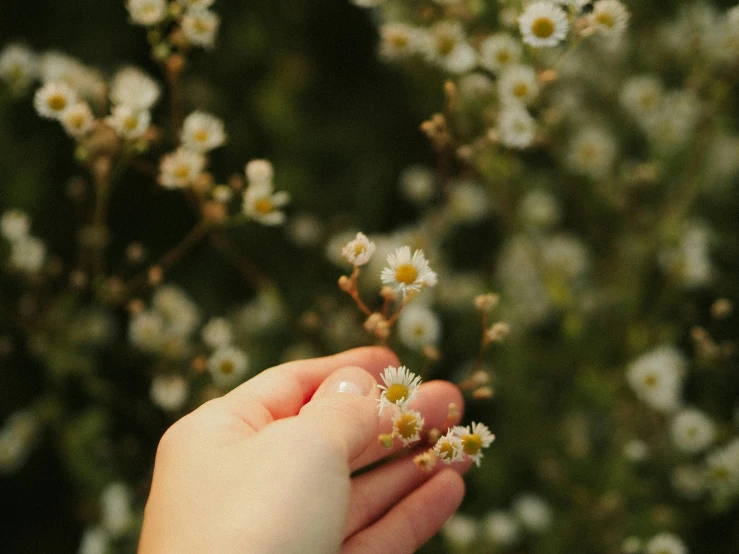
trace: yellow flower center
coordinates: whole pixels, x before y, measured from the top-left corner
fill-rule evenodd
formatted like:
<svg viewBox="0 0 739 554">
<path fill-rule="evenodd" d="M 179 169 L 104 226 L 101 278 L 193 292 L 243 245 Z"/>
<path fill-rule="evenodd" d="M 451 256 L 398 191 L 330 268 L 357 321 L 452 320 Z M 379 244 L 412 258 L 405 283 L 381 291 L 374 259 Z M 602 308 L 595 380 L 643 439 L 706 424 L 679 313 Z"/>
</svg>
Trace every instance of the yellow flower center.
<svg viewBox="0 0 739 554">
<path fill-rule="evenodd" d="M 615 21 L 611 14 L 607 12 L 602 12 L 597 14 L 595 18 L 597 23 L 610 28 L 614 26 Z"/>
<path fill-rule="evenodd" d="M 411 263 L 407 263 L 399 266 L 396 271 L 395 278 L 399 283 L 403 283 L 407 285 L 414 283 L 418 275 L 416 268 Z"/>
<path fill-rule="evenodd" d="M 455 451 L 453 444 L 448 441 L 444 441 L 439 448 L 439 458 L 450 460 L 454 458 Z"/>
<path fill-rule="evenodd" d="M 719 466 L 712 469 L 711 475 L 714 481 L 723 482 L 728 480 L 730 476 L 730 472 L 727 467 L 723 466 Z"/>
<path fill-rule="evenodd" d="M 198 142 L 204 142 L 208 139 L 209 135 L 207 131 L 203 129 L 202 129 L 195 132 L 194 137 Z"/>
<path fill-rule="evenodd" d="M 61 94 L 55 94 L 51 96 L 47 100 L 48 105 L 52 110 L 56 111 L 60 111 L 64 109 L 67 105 L 67 101 L 65 96 Z"/>
<path fill-rule="evenodd" d="M 524 83 L 519 83 L 513 88 L 513 92 L 516 97 L 520 98 L 525 96 L 528 92 L 528 86 Z"/>
<path fill-rule="evenodd" d="M 130 116 L 132 117 L 126 117 L 123 121 L 123 126 L 125 130 L 132 131 L 137 127 L 138 123 L 138 119 L 136 117 Z"/>
<path fill-rule="evenodd" d="M 651 374 L 646 376 L 644 380 L 644 384 L 648 387 L 653 387 L 657 385 L 658 381 L 657 377 L 655 375 Z"/>
<path fill-rule="evenodd" d="M 553 21 L 549 18 L 545 17 L 540 17 L 533 22 L 531 26 L 531 30 L 534 35 L 539 38 L 547 38 L 551 36 L 554 32 L 555 28 Z"/>
<path fill-rule="evenodd" d="M 501 50 L 496 54 L 496 58 L 497 60 L 500 64 L 504 64 L 509 61 L 511 56 L 510 55 L 509 51 L 505 50 Z"/>
<path fill-rule="evenodd" d="M 197 32 L 205 34 L 206 33 L 210 32 L 210 27 L 205 21 L 201 20 L 196 20 L 194 23 L 194 28 Z"/>
<path fill-rule="evenodd" d="M 72 116 L 71 116 L 69 120 L 69 124 L 73 127 L 76 128 L 80 128 L 84 124 L 85 120 L 84 116 L 81 114 L 76 114 Z"/>
<path fill-rule="evenodd" d="M 409 395 L 409 390 L 404 384 L 397 383 L 388 387 L 386 394 L 386 399 L 391 403 L 396 404 L 403 401 L 407 399 Z"/>
<path fill-rule="evenodd" d="M 220 372 L 227 375 L 232 374 L 235 368 L 233 362 L 230 360 L 223 360 L 220 365 Z"/>
<path fill-rule="evenodd" d="M 456 45 L 456 41 L 454 37 L 450 35 L 439 35 L 436 40 L 437 51 L 443 56 L 450 54 Z"/>
<path fill-rule="evenodd" d="M 398 434 L 405 439 L 409 439 L 414 436 L 420 431 L 418 421 L 415 415 L 411 413 L 403 413 L 396 424 L 396 429 Z"/>
<path fill-rule="evenodd" d="M 362 244 L 356 244 L 354 247 L 354 256 L 357 257 L 365 253 L 366 249 L 364 245 Z"/>
<path fill-rule="evenodd" d="M 174 175 L 176 178 L 180 179 L 184 179 L 188 177 L 190 172 L 188 166 L 183 164 L 175 168 Z"/>
<path fill-rule="evenodd" d="M 480 437 L 476 434 L 470 434 L 465 436 L 462 440 L 463 449 L 466 454 L 473 456 L 479 452 L 482 447 L 482 441 Z"/>
<path fill-rule="evenodd" d="M 403 34 L 396 34 L 391 37 L 390 42 L 393 46 L 399 49 L 403 49 L 408 45 L 409 41 L 408 36 Z"/>
<path fill-rule="evenodd" d="M 258 213 L 263 214 L 268 214 L 272 212 L 274 208 L 272 201 L 268 198 L 261 198 L 254 203 L 254 208 Z"/>
</svg>

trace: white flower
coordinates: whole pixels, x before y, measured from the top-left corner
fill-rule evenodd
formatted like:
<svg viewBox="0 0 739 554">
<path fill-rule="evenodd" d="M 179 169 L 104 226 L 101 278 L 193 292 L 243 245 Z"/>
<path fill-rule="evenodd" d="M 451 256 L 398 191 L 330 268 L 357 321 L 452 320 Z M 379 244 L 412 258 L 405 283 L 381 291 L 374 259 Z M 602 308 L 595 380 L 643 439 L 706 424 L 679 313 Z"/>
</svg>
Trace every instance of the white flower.
<svg viewBox="0 0 739 554">
<path fill-rule="evenodd" d="M 187 381 L 181 375 L 156 375 L 152 381 L 150 392 L 151 398 L 154 404 L 167 411 L 176 411 L 183 407 L 189 393 Z"/>
<path fill-rule="evenodd" d="M 671 435 L 673 443 L 678 449 L 684 452 L 692 454 L 705 450 L 713 441 L 715 437 L 715 427 L 712 421 L 701 411 L 694 409 L 685 409 L 675 415 L 671 424 Z"/>
<path fill-rule="evenodd" d="M 152 311 L 145 311 L 133 316 L 129 324 L 129 340 L 135 346 L 143 350 L 153 352 L 157 351 L 161 346 L 164 340 L 164 321 L 160 315 Z"/>
<path fill-rule="evenodd" d="M 181 27 L 185 36 L 193 45 L 197 46 L 210 47 L 214 45 L 217 31 L 220 24 L 220 17 L 215 13 L 209 10 L 200 10 L 188 11 L 182 18 L 181 23 Z"/>
<path fill-rule="evenodd" d="M 23 90 L 32 83 L 38 73 L 38 62 L 37 57 L 33 51 L 21 44 L 8 44 L 0 53 L 0 78 L 8 83 L 16 90 Z"/>
<path fill-rule="evenodd" d="M 230 386 L 240 382 L 248 371 L 249 361 L 245 352 L 238 348 L 230 346 L 220 348 L 214 352 L 208 361 L 208 368 L 215 383 L 220 386 Z"/>
<path fill-rule="evenodd" d="M 512 508 L 518 519 L 525 528 L 536 533 L 541 533 L 547 531 L 551 525 L 553 517 L 551 508 L 548 503 L 538 496 L 531 494 L 524 494 L 517 498 L 513 503 Z"/>
<path fill-rule="evenodd" d="M 194 10 L 204 9 L 209 7 L 213 4 L 215 0 L 177 0 L 178 3 L 185 8 L 190 9 L 196 9 Z"/>
<path fill-rule="evenodd" d="M 18 270 L 30 273 L 38 272 L 43 266 L 46 256 L 46 245 L 41 239 L 34 237 L 28 236 L 12 243 L 11 248 L 11 252 L 9 261 L 11 266 Z"/>
<path fill-rule="evenodd" d="M 197 306 L 183 290 L 176 286 L 172 285 L 166 285 L 158 288 L 152 299 L 152 306 L 165 320 L 167 327 L 167 333 L 182 337 L 188 337 L 197 326 L 200 320 L 200 313 Z"/>
<path fill-rule="evenodd" d="M 662 83 L 655 77 L 650 75 L 640 75 L 631 78 L 625 82 L 620 92 L 619 99 L 623 107 L 643 125 L 647 117 L 656 112 L 659 108 L 662 102 L 664 91 Z"/>
<path fill-rule="evenodd" d="M 106 530 L 100 526 L 95 527 L 86 528 L 83 534 L 78 552 L 78 554 L 107 554 L 109 550 L 110 537 Z"/>
<path fill-rule="evenodd" d="M 665 412 L 670 412 L 679 407 L 683 378 L 686 368 L 686 362 L 682 354 L 674 346 L 664 345 L 644 354 L 630 364 L 626 377 L 629 384 L 639 398 L 655 409 Z"/>
<path fill-rule="evenodd" d="M 481 220 L 489 213 L 490 207 L 490 200 L 487 190 L 480 184 L 470 181 L 457 181 L 449 185 L 448 198 L 446 208 L 451 219 L 458 222 L 473 223 Z"/>
<path fill-rule="evenodd" d="M 127 0 L 126 7 L 133 23 L 140 25 L 149 26 L 157 24 L 163 21 L 166 17 L 168 13 L 168 5 L 166 0 Z"/>
<path fill-rule="evenodd" d="M 312 247 L 316 246 L 320 243 L 324 230 L 322 222 L 317 216 L 307 213 L 303 213 L 292 216 L 288 229 L 288 236 L 298 247 Z"/>
<path fill-rule="evenodd" d="M 231 325 L 225 318 L 213 318 L 202 328 L 201 335 L 204 343 L 211 348 L 217 348 L 227 346 L 232 342 L 232 330 Z"/>
<path fill-rule="evenodd" d="M 596 179 L 606 176 L 611 169 L 616 155 L 616 146 L 615 141 L 611 134 L 598 127 L 589 127 L 579 131 L 570 143 L 567 161 L 570 168 L 576 173 Z"/>
<path fill-rule="evenodd" d="M 0 219 L 0 231 L 5 238 L 10 242 L 14 242 L 27 238 L 30 227 L 30 218 L 26 213 L 19 209 L 11 209 L 3 213 Z"/>
<path fill-rule="evenodd" d="M 134 140 L 141 137 L 149 128 L 151 119 L 151 113 L 147 110 L 136 110 L 126 105 L 112 106 L 111 115 L 106 118 L 106 122 L 119 136 L 128 140 Z"/>
<path fill-rule="evenodd" d="M 558 224 L 561 219 L 562 215 L 560 207 L 557 198 L 548 191 L 544 189 L 536 189 L 527 193 L 522 200 L 519 209 L 520 216 L 525 223 L 537 228 L 548 229 Z"/>
<path fill-rule="evenodd" d="M 437 344 L 440 336 L 441 326 L 438 316 L 430 309 L 421 305 L 411 305 L 405 307 L 401 313 L 398 320 L 398 335 L 401 342 L 410 348 L 420 350 L 429 345 L 433 346 Z"/>
<path fill-rule="evenodd" d="M 555 46 L 565 39 L 569 30 L 569 24 L 566 13 L 559 7 L 549 1 L 543 0 L 528 4 L 519 19 L 519 28 L 524 42 L 534 47 L 548 47 Z"/>
<path fill-rule="evenodd" d="M 381 57 L 387 60 L 392 60 L 404 58 L 415 54 L 419 48 L 419 30 L 409 25 L 398 22 L 383 23 L 379 30 L 380 38 L 381 39 L 379 52 Z"/>
<path fill-rule="evenodd" d="M 503 108 L 499 115 L 498 124 L 498 132 L 500 136 L 500 142 L 505 146 L 518 149 L 525 149 L 531 145 L 535 137 L 536 125 L 535 121 L 524 107 L 515 104 L 511 104 Z"/>
<path fill-rule="evenodd" d="M 623 453 L 627 460 L 634 462 L 641 462 L 645 460 L 649 457 L 649 449 L 647 445 L 644 441 L 637 439 L 631 439 L 623 446 Z"/>
<path fill-rule="evenodd" d="M 355 238 L 344 246 L 342 250 L 342 254 L 350 263 L 356 267 L 366 264 L 370 259 L 377 246 L 362 233 L 358 232 Z"/>
<path fill-rule="evenodd" d="M 684 543 L 676 536 L 667 532 L 663 532 L 651 538 L 645 546 L 645 554 L 687 554 L 688 551 Z"/>
<path fill-rule="evenodd" d="M 739 439 L 735 438 L 732 442 L 718 449 L 714 450 L 706 456 L 706 474 L 708 485 L 716 497 L 723 498 L 736 494 L 739 490 Z"/>
<path fill-rule="evenodd" d="M 509 66 L 518 64 L 522 56 L 522 44 L 507 33 L 500 33 L 487 37 L 480 45 L 480 65 L 493 72 L 497 72 Z"/>
<path fill-rule="evenodd" d="M 706 475 L 699 467 L 692 465 L 681 465 L 674 469 L 671 476 L 671 483 L 674 489 L 683 497 L 692 500 L 699 498 L 706 492 Z"/>
<path fill-rule="evenodd" d="M 633 536 L 629 536 L 624 539 L 621 544 L 621 551 L 625 554 L 637 554 L 642 551 L 643 541 L 639 537 Z"/>
<path fill-rule="evenodd" d="M 431 200 L 434 194 L 436 177 L 434 171 L 429 168 L 418 165 L 414 165 L 403 170 L 400 176 L 399 183 L 401 192 L 405 198 L 416 204 L 425 204 Z"/>
<path fill-rule="evenodd" d="M 455 435 L 450 430 L 446 435 L 438 439 L 434 447 L 434 452 L 437 458 L 442 460 L 446 465 L 463 460 L 464 456 L 461 439 Z"/>
<path fill-rule="evenodd" d="M 384 385 L 377 385 L 382 392 L 379 401 L 379 413 L 381 414 L 385 406 L 394 405 L 403 408 L 416 397 L 421 380 L 421 378 L 413 373 L 404 366 L 397 367 L 389 366 L 383 370 L 382 378 Z"/>
<path fill-rule="evenodd" d="M 260 159 L 249 161 L 245 167 L 245 174 L 249 183 L 254 185 L 265 184 L 271 184 L 274 177 L 274 170 L 272 165 L 268 160 Z"/>
<path fill-rule="evenodd" d="M 38 417 L 30 410 L 19 410 L 10 415 L 0 430 L 0 473 L 9 474 L 18 470 L 26 460 L 37 441 L 39 432 L 39 424 Z"/>
<path fill-rule="evenodd" d="M 569 280 L 575 280 L 585 275 L 589 268 L 590 262 L 588 252 L 583 241 L 576 237 L 563 233 L 548 237 L 543 240 L 541 257 L 547 270 L 554 273 L 558 276 L 563 276 Z"/>
<path fill-rule="evenodd" d="M 503 546 L 509 546 L 515 544 L 519 540 L 521 532 L 519 525 L 515 519 L 509 513 L 502 511 L 494 511 L 487 515 L 484 520 L 484 528 L 488 540 L 495 544 Z"/>
<path fill-rule="evenodd" d="M 590 24 L 594 27 L 596 31 L 608 37 L 615 38 L 623 34 L 628 26 L 630 15 L 624 5 L 618 0 L 599 0 L 594 5 L 592 13 L 588 17 Z"/>
<path fill-rule="evenodd" d="M 437 281 L 437 274 L 431 270 L 422 250 L 416 250 L 411 257 L 410 247 L 402 246 L 387 257 L 387 266 L 382 271 L 381 277 L 382 283 L 391 286 L 405 297 L 409 291 L 420 292 L 423 287 L 433 287 Z"/>
<path fill-rule="evenodd" d="M 478 532 L 476 519 L 457 513 L 451 516 L 442 528 L 441 533 L 446 541 L 450 542 L 454 546 L 461 549 L 469 547 L 475 540 Z"/>
<path fill-rule="evenodd" d="M 495 435 L 491 433 L 488 427 L 481 423 L 472 422 L 470 426 L 454 426 L 450 432 L 461 440 L 462 448 L 462 452 L 471 458 L 479 468 L 483 456 L 482 449 L 489 447 L 491 443 L 495 440 Z"/>
<path fill-rule="evenodd" d="M 158 101 L 160 94 L 160 88 L 156 81 L 155 81 L 145 73 L 136 67 L 129 66 L 123 68 L 116 73 L 111 83 L 109 96 L 112 103 L 116 105 L 124 105 L 136 111 L 141 111 L 148 110 Z"/>
<path fill-rule="evenodd" d="M 218 147 L 224 144 L 226 139 L 223 123 L 220 119 L 210 114 L 199 111 L 195 111 L 188 115 L 183 124 L 183 128 L 181 134 L 181 142 L 187 148 L 194 151 L 205 153 Z"/>
<path fill-rule="evenodd" d="M 477 55 L 473 48 L 467 43 L 464 30 L 460 22 L 442 21 L 429 29 L 422 37 L 422 47 L 428 61 L 441 67 L 448 72 L 460 74 L 471 70 L 477 63 Z"/>
<path fill-rule="evenodd" d="M 175 152 L 165 155 L 160 162 L 160 174 L 158 180 L 159 184 L 166 188 L 172 189 L 177 188 L 184 188 L 194 183 L 204 170 L 206 163 L 206 159 L 203 154 L 182 148 L 178 148 Z"/>
<path fill-rule="evenodd" d="M 64 111 L 69 108 L 77 102 L 77 94 L 67 85 L 60 82 L 54 82 L 43 85 L 36 93 L 34 99 L 34 106 L 39 115 L 45 118 L 54 119 L 59 119 Z"/>
<path fill-rule="evenodd" d="M 288 203 L 290 199 L 290 195 L 284 191 L 274 192 L 271 184 L 252 184 L 247 187 L 244 193 L 243 203 L 242 208 L 244 213 L 256 221 L 265 225 L 281 225 L 285 220 L 286 216 L 280 209 Z"/>
<path fill-rule="evenodd" d="M 101 496 L 102 522 L 103 527 L 109 532 L 111 536 L 116 537 L 123 535 L 131 526 L 133 522 L 133 514 L 131 509 L 132 497 L 132 492 L 128 486 L 120 482 L 114 482 L 107 486 Z"/>
<path fill-rule="evenodd" d="M 420 434 L 424 425 L 424 419 L 419 412 L 412 410 L 400 409 L 396 413 L 392 420 L 394 435 L 400 439 L 405 447 L 416 441 L 420 440 Z"/>
<path fill-rule="evenodd" d="M 85 102 L 79 102 L 63 112 L 59 118 L 64 128 L 69 135 L 76 138 L 84 136 L 94 129 L 95 123 L 95 118 L 89 105 Z"/>
<path fill-rule="evenodd" d="M 498 88 L 500 97 L 503 102 L 519 102 L 525 104 L 530 104 L 536 99 L 539 93 L 539 88 L 536 73 L 533 67 L 521 65 L 511 65 L 502 71 L 499 81 Z"/>
</svg>

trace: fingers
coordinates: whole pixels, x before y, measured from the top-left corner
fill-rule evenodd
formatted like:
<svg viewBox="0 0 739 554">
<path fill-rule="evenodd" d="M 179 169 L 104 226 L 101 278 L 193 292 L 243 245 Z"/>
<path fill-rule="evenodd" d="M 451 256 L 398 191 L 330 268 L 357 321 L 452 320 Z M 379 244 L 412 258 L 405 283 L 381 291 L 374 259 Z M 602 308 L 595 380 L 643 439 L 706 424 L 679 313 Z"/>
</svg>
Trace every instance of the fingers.
<svg viewBox="0 0 739 554">
<path fill-rule="evenodd" d="M 465 473 L 470 467 L 472 462 L 468 460 L 448 466 L 439 461 L 434 471 L 424 471 L 417 467 L 413 461 L 413 456 L 409 455 L 389 463 L 357 477 L 352 480 L 351 498 L 345 533 L 345 537 L 351 536 L 374 522 L 382 516 L 391 508 L 409 494 L 440 471 L 449 467 L 461 474 Z"/>
<path fill-rule="evenodd" d="M 438 531 L 459 506 L 464 496 L 464 482 L 458 473 L 448 468 L 438 473 L 403 500 L 383 517 L 369 527 L 357 533 L 344 542 L 341 554 L 377 554 L 389 552 L 396 554 L 412 554 Z"/>
<path fill-rule="evenodd" d="M 296 415 L 311 398 L 323 381 L 337 369 L 347 366 L 360 366 L 374 376 L 378 376 L 387 365 L 398 365 L 397 357 L 388 349 L 380 347 L 365 347 L 350 350 L 333 356 L 289 362 L 266 370 L 234 389 L 222 398 L 229 408 L 257 429 L 273 420 Z M 263 413 L 256 418 L 255 414 L 260 408 Z"/>
<path fill-rule="evenodd" d="M 445 381 L 432 381 L 421 385 L 418 398 L 411 403 L 410 408 L 419 411 L 424 418 L 424 431 L 434 428 L 444 431 L 445 424 L 450 425 L 455 425 L 459 422 L 463 409 L 463 400 L 460 390 L 454 385 Z M 393 410 L 385 409 L 378 423 L 375 433 L 375 440 L 356 458 L 351 463 L 352 471 L 356 470 L 378 461 L 401 449 L 402 445 L 398 440 L 394 441 L 393 447 L 389 449 L 381 445 L 377 439 L 380 434 L 391 432 Z M 457 404 L 459 415 L 448 421 L 449 403 Z"/>
</svg>

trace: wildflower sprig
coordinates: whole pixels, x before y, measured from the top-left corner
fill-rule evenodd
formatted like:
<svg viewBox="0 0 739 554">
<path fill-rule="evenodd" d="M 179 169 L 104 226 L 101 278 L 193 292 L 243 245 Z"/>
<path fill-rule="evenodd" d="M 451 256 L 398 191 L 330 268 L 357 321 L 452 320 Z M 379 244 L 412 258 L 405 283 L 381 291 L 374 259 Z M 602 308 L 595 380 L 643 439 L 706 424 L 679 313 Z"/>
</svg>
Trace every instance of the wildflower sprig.
<svg viewBox="0 0 739 554">
<path fill-rule="evenodd" d="M 405 305 L 424 289 L 435 286 L 437 282 L 437 275 L 430 267 L 423 250 L 417 249 L 412 254 L 409 246 L 401 246 L 387 256 L 387 266 L 382 270 L 381 280 L 384 285 L 380 291 L 383 302 L 379 311 L 374 311 L 361 299 L 357 284 L 360 273 L 360 267 L 368 263 L 375 251 L 376 245 L 360 232 L 342 248 L 342 255 L 353 267 L 352 275 L 340 277 L 338 283 L 340 289 L 350 295 L 359 309 L 367 318 L 364 324 L 364 329 L 383 340 L 388 338 Z M 391 312 L 392 305 L 398 305 L 392 314 Z"/>
</svg>

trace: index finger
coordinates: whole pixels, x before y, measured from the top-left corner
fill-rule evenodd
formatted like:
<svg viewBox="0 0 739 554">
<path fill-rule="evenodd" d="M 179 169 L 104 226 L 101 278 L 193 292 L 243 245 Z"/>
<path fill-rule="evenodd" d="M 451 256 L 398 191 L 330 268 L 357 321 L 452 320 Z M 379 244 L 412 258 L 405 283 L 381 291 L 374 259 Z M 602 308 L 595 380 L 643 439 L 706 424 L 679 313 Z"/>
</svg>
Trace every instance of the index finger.
<svg viewBox="0 0 739 554">
<path fill-rule="evenodd" d="M 347 366 L 359 366 L 377 378 L 387 365 L 398 365 L 398 359 L 392 351 L 383 347 L 363 347 L 346 351 L 332 356 L 288 362 L 266 370 L 234 389 L 222 398 L 235 413 L 258 428 L 262 427 L 271 421 L 297 415 L 303 405 L 307 403 L 324 380 L 337 370 Z M 262 409 L 255 422 L 255 408 Z"/>
</svg>

